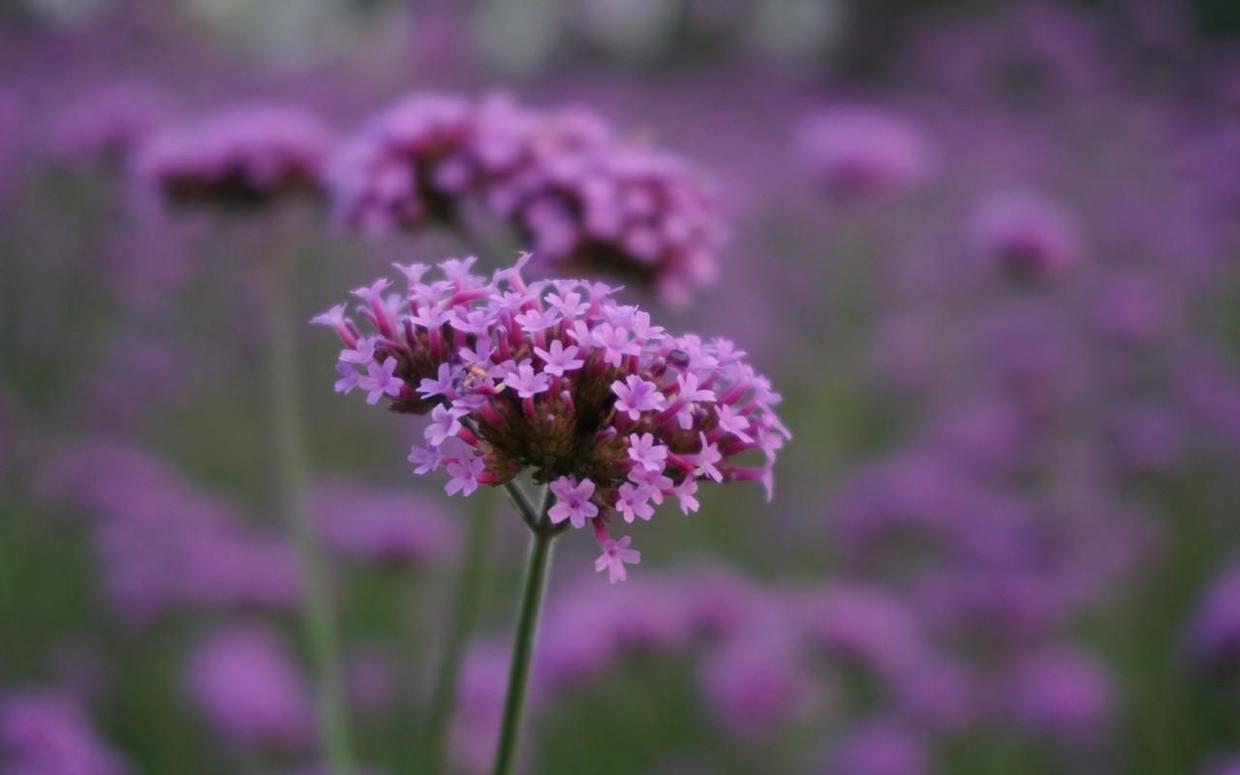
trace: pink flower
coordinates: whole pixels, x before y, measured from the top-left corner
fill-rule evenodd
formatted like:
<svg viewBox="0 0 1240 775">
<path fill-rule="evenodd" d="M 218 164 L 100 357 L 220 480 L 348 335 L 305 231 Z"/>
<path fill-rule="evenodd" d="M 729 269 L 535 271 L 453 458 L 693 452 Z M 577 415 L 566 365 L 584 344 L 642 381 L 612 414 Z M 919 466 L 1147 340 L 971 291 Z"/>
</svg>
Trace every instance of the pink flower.
<svg viewBox="0 0 1240 775">
<path fill-rule="evenodd" d="M 425 442 L 408 453 L 415 474 L 447 473 L 449 493 L 471 494 L 480 484 L 505 485 L 527 469 L 536 481 L 552 482 L 553 517 L 558 524 L 606 523 L 614 514 L 629 522 L 652 519 L 657 507 L 673 494 L 686 514 L 698 508 L 696 493 L 701 480 L 762 482 L 769 490 L 775 457 L 789 434 L 774 409 L 781 398 L 727 340 L 670 335 L 639 308 L 613 299 L 619 288 L 567 279 L 528 283 L 520 276 L 523 260 L 487 279 L 472 273 L 470 260 L 445 262 L 434 280 L 422 269 L 409 273 L 410 286 L 402 298 L 380 282 L 358 291 L 364 302 L 357 322 L 335 309 L 324 317 L 343 341 L 345 357 L 368 370 L 357 386 L 387 394 L 392 411 L 430 417 L 424 430 Z"/>
<path fill-rule="evenodd" d="M 453 393 L 454 374 L 450 365 L 445 362 L 439 365 L 436 377 L 422 379 L 417 390 L 418 394 L 426 399 L 441 395 L 447 397 Z"/>
<path fill-rule="evenodd" d="M 617 397 L 615 405 L 617 410 L 628 414 L 629 418 L 633 420 L 639 420 L 642 411 L 660 411 L 666 406 L 666 399 L 658 390 L 656 385 L 636 375 L 628 375 L 623 383 L 618 380 L 612 383 L 611 387 L 612 391 Z"/>
<path fill-rule="evenodd" d="M 526 333 L 536 333 L 552 327 L 559 321 L 559 313 L 554 309 L 541 310 L 531 309 L 515 316 L 514 319 Z"/>
<path fill-rule="evenodd" d="M 716 464 L 720 462 L 723 457 L 714 443 L 707 443 L 705 435 L 701 434 L 702 451 L 695 457 L 695 474 L 699 476 L 707 476 L 717 482 L 723 482 L 723 476 Z"/>
<path fill-rule="evenodd" d="M 334 384 L 334 390 L 338 393 L 347 394 L 359 386 L 359 375 L 355 368 L 347 363 L 340 362 L 335 366 L 340 377 Z"/>
<path fill-rule="evenodd" d="M 607 569 L 610 583 L 614 584 L 627 579 L 626 564 L 636 565 L 640 563 L 641 557 L 640 551 L 628 548 L 631 542 L 631 537 L 624 536 L 617 540 L 608 538 L 604 541 L 602 547 L 602 553 L 595 561 L 595 569 L 597 573 Z"/>
<path fill-rule="evenodd" d="M 578 346 L 572 345 L 565 347 L 560 340 L 553 340 L 546 350 L 538 347 L 534 347 L 534 352 L 544 363 L 544 372 L 557 376 L 562 376 L 568 372 L 580 369 L 584 364 L 583 360 L 576 357 L 579 350 Z"/>
<path fill-rule="evenodd" d="M 691 478 L 686 478 L 681 484 L 675 487 L 672 493 L 678 499 L 678 504 L 685 515 L 698 511 L 701 505 L 695 496 L 698 489 L 698 484 L 696 480 Z"/>
<path fill-rule="evenodd" d="M 595 517 L 599 514 L 599 507 L 589 500 L 595 491 L 595 483 L 587 478 L 574 486 L 572 477 L 564 476 L 552 482 L 549 487 L 556 498 L 556 503 L 547 514 L 553 523 L 558 524 L 568 519 L 575 528 L 584 527 L 587 519 Z"/>
<path fill-rule="evenodd" d="M 653 515 L 654 509 L 650 502 L 650 489 L 644 485 L 635 485 L 631 483 L 624 483 L 618 489 L 616 507 L 621 513 L 626 522 L 631 523 L 638 517 L 648 522 Z"/>
<path fill-rule="evenodd" d="M 367 364 L 368 375 L 358 378 L 357 385 L 368 392 L 367 397 L 367 403 L 372 405 L 376 403 L 382 395 L 398 396 L 404 384 L 400 378 L 394 376 L 394 372 L 397 366 L 397 361 L 389 356 L 381 365 L 374 362 Z"/>
<path fill-rule="evenodd" d="M 432 447 L 439 447 L 448 439 L 457 436 L 462 429 L 460 418 L 467 414 L 464 410 L 456 408 L 448 409 L 441 405 L 434 408 L 431 422 L 424 431 L 425 438 Z"/>
<path fill-rule="evenodd" d="M 646 433 L 639 436 L 629 436 L 629 447 L 628 454 L 631 459 L 646 470 L 652 472 L 661 472 L 665 467 L 669 449 L 665 446 L 657 444 L 652 433 Z"/>
<path fill-rule="evenodd" d="M 535 372 L 530 360 L 524 360 L 507 374 L 504 381 L 506 386 L 517 392 L 518 396 L 523 399 L 532 399 L 538 394 L 545 392 L 549 389 L 551 380 L 548 375 Z"/>
<path fill-rule="evenodd" d="M 445 492 L 449 495 L 460 493 L 464 496 L 469 496 L 475 491 L 481 482 L 481 478 L 485 470 L 485 461 L 480 457 L 469 457 L 463 460 L 457 459 L 449 461 L 445 467 L 451 478 L 445 485 Z"/>
</svg>

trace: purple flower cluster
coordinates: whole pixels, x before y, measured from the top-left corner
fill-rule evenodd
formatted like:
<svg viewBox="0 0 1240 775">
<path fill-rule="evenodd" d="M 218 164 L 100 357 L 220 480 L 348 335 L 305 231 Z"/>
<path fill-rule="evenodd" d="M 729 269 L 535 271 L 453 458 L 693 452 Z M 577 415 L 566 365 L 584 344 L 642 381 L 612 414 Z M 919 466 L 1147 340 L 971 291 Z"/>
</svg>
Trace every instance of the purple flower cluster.
<svg viewBox="0 0 1240 775">
<path fill-rule="evenodd" d="M 1226 569 L 1206 589 L 1188 626 L 1188 646 L 1192 657 L 1199 665 L 1218 672 L 1231 673 L 1240 670 L 1240 569 L 1233 566 Z"/>
<path fill-rule="evenodd" d="M 169 127 L 153 135 L 138 151 L 133 165 L 140 182 L 157 192 L 164 200 L 178 204 L 207 203 L 227 205 L 246 205 L 266 202 L 290 194 L 317 194 L 321 192 L 325 164 L 331 147 L 331 134 L 319 119 L 301 108 L 277 105 L 234 108 L 197 121 Z"/>
<path fill-rule="evenodd" d="M 519 231 L 528 247 L 557 274 L 584 270 L 608 272 L 650 284 L 667 302 L 685 302 L 697 286 L 714 279 L 716 254 L 726 234 L 715 203 L 698 173 L 676 156 L 618 139 L 597 117 L 575 110 L 539 112 L 498 96 L 479 100 L 420 95 L 399 102 L 369 122 L 336 156 L 329 181 L 338 220 L 370 233 L 437 223 L 460 226 L 470 207 Z"/>
<path fill-rule="evenodd" d="M 936 159 L 931 145 L 916 126 L 903 118 L 875 108 L 841 107 L 822 111 L 803 120 L 796 132 L 795 144 L 799 155 L 810 172 L 829 195 L 842 200 L 859 200 L 900 194 L 914 189 L 925 182 L 935 169 Z"/>
<path fill-rule="evenodd" d="M 849 700 L 844 671 L 857 670 L 870 674 L 891 700 L 890 707 L 835 747 L 832 756 L 850 759 L 853 746 L 864 746 L 866 728 L 899 730 L 909 750 L 894 757 L 926 762 L 931 730 L 954 729 L 976 716 L 981 697 L 931 645 L 912 610 L 879 588 L 859 584 L 763 585 L 722 569 L 702 568 L 669 575 L 647 575 L 603 597 L 585 581 L 572 585 L 549 605 L 533 676 L 534 711 L 538 713 L 640 655 L 655 658 L 691 654 L 698 658 L 697 683 L 706 715 L 744 745 L 766 743 L 791 726 L 813 723 Z M 467 772 L 485 771 L 503 703 L 502 680 L 506 664 L 502 641 L 476 642 L 467 659 L 466 680 L 454 722 L 453 757 Z"/>
<path fill-rule="evenodd" d="M 453 554 L 458 538 L 456 527 L 443 509 L 432 502 L 415 494 L 371 489 L 340 481 L 319 483 L 312 493 L 313 506 L 324 545 L 331 552 L 342 559 L 385 566 L 419 566 L 438 565 Z"/>
<path fill-rule="evenodd" d="M 973 218 L 972 229 L 975 251 L 980 259 L 1018 277 L 1036 279 L 1059 274 L 1070 269 L 1081 261 L 1083 250 L 1078 226 L 1072 214 L 1056 203 L 1044 197 L 1028 193 L 1009 192 L 993 195 L 981 203 Z"/>
<path fill-rule="evenodd" d="M 73 98 L 51 117 L 48 129 L 49 150 L 55 158 L 68 162 L 100 161 L 110 163 L 126 163 L 134 152 L 162 125 L 169 120 L 170 106 L 162 94 L 142 84 L 130 82 L 120 82 L 98 86 Z"/>
<path fill-rule="evenodd" d="M 57 456 L 42 473 L 40 487 L 50 508 L 68 507 L 93 516 L 92 528 L 95 547 L 101 559 L 104 592 L 120 618 L 133 625 L 142 625 L 165 613 L 184 608 L 289 610 L 299 602 L 300 588 L 296 559 L 285 538 L 249 528 L 231 507 L 194 489 L 162 462 L 137 449 L 110 440 L 80 443 Z"/>
<path fill-rule="evenodd" d="M 309 690 L 293 662 L 272 631 L 258 626 L 234 625 L 210 634 L 196 647 L 189 660 L 186 675 L 186 690 L 193 705 L 218 736 L 232 745 L 244 749 L 304 750 L 313 738 L 313 706 Z"/>
<path fill-rule="evenodd" d="M 123 775 L 130 771 L 123 759 L 109 748 L 92 727 L 84 709 L 71 697 L 54 690 L 30 690 L 0 696 L 0 773 L 7 775 Z"/>
<path fill-rule="evenodd" d="M 686 515 L 697 510 L 698 482 L 761 481 L 771 496 L 773 459 L 789 435 L 773 409 L 781 398 L 729 340 L 669 335 L 636 306 L 620 305 L 607 285 L 573 280 L 525 282 L 521 275 L 527 256 L 512 268 L 497 271 L 491 281 L 470 272 L 474 258 L 440 264 L 441 280 L 423 280 L 430 268 L 419 264 L 399 267 L 409 281 L 406 295 L 389 294 L 386 278 L 354 291 L 366 333 L 338 305 L 312 321 L 334 328 L 345 345 L 337 363 L 339 393 L 360 389 L 372 404 L 386 396 L 392 410 L 430 416 L 423 443 L 413 445 L 409 458 L 417 474 L 447 473 L 447 493 L 469 495 L 480 485 L 504 485 L 528 467 L 537 482 L 549 484 L 557 500 L 549 515 L 554 524 L 592 525 L 603 552 L 596 567 L 618 582 L 639 558 L 626 538 L 611 539 L 605 525 L 618 514 L 626 522 L 650 519 L 658 505 L 672 498 Z"/>
</svg>

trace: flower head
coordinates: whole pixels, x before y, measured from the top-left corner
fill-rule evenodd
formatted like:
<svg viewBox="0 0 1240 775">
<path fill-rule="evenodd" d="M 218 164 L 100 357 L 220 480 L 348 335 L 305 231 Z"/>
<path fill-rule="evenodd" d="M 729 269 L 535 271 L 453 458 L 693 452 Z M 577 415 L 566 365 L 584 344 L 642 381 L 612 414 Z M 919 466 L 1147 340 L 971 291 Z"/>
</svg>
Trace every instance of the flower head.
<svg viewBox="0 0 1240 775">
<path fill-rule="evenodd" d="M 363 294 L 358 305 L 360 324 L 335 312 L 317 320 L 334 328 L 345 344 L 341 357 L 351 362 L 373 342 L 371 358 L 357 384 L 376 400 L 386 396 L 393 411 L 432 416 L 424 434 L 428 446 L 415 447 L 409 457 L 419 475 L 443 469 L 449 476 L 448 492 L 468 495 L 481 484 L 504 485 L 527 468 L 536 482 L 549 483 L 555 499 L 551 519 L 581 527 L 592 521 L 606 543 L 606 525 L 617 513 L 626 521 L 649 520 L 666 498 L 674 498 L 685 514 L 697 509 L 698 482 L 754 481 L 769 485 L 775 454 L 789 434 L 774 411 L 780 397 L 729 342 L 668 334 L 637 309 L 613 300 L 614 288 L 577 281 L 525 282 L 518 266 L 498 272 L 489 281 L 472 273 L 467 262 L 442 265 L 443 280 L 412 274 L 404 302 L 378 302 L 385 288 Z M 545 320 L 553 303 L 558 317 L 553 326 L 523 325 L 517 320 Z"/>
<path fill-rule="evenodd" d="M 684 301 L 694 288 L 714 278 L 716 254 L 725 236 L 717 206 L 699 174 L 680 158 L 620 139 L 596 117 L 574 110 L 538 111 L 498 95 L 475 101 L 443 96 L 420 96 L 403 100 L 374 118 L 337 155 L 330 166 L 329 183 L 337 219 L 350 227 L 373 233 L 458 222 L 464 211 L 478 211 L 512 226 L 545 263 L 613 272 L 653 286 L 667 301 Z M 554 315 L 575 316 L 570 295 L 543 309 L 523 310 L 517 324 L 541 329 L 554 324 Z"/>
<path fill-rule="evenodd" d="M 142 83 L 115 82 L 96 87 L 76 96 L 52 117 L 47 129 L 51 154 L 64 161 L 87 161 L 124 162 L 168 117 L 170 109 L 164 96 Z"/>
<path fill-rule="evenodd" d="M 211 203 L 225 205 L 264 203 L 290 193 L 317 193 L 321 187 L 322 171 L 330 143 L 330 134 L 316 117 L 298 108 L 278 106 L 237 108 L 193 123 L 168 128 L 157 133 L 138 150 L 134 163 L 139 178 L 158 192 L 165 200 L 177 203 Z"/>
<path fill-rule="evenodd" d="M 1038 279 L 1058 275 L 1078 264 L 1082 258 L 1082 248 L 1078 225 L 1073 215 L 1053 200 L 1027 192 L 1008 192 L 994 195 L 980 205 L 973 217 L 972 230 L 975 251 L 981 259 L 1019 277 Z"/>
<path fill-rule="evenodd" d="M 232 744 L 247 747 L 303 750 L 313 737 L 313 705 L 308 688 L 293 662 L 272 631 L 258 626 L 234 625 L 208 635 L 191 656 L 186 677 L 186 689 L 196 709 L 219 736 Z"/>
<path fill-rule="evenodd" d="M 923 183 L 936 166 L 933 151 L 916 126 L 899 117 L 876 109 L 859 107 L 840 107 L 821 112 L 805 120 L 799 128 L 796 145 L 803 160 L 829 194 L 840 199 L 854 200 L 903 193 Z"/>
<path fill-rule="evenodd" d="M 4 761 L 4 773 L 73 773 L 83 775 L 124 775 L 131 770 L 120 756 L 111 751 L 93 727 L 84 708 L 70 694 L 57 690 L 27 690 L 8 694 L 0 702 L 0 760 Z"/>
</svg>

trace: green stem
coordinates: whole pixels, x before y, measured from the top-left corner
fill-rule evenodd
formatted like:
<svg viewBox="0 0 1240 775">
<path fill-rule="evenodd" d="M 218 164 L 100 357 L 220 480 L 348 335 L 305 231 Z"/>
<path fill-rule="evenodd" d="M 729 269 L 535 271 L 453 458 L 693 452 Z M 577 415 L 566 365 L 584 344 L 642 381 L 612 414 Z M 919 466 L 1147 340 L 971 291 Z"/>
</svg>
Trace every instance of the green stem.
<svg viewBox="0 0 1240 775">
<path fill-rule="evenodd" d="M 540 514 L 536 516 L 531 546 L 528 557 L 514 641 L 513 651 L 500 734 L 493 770 L 494 775 L 509 775 L 514 767 L 519 746 L 523 710 L 539 616 L 555 537 L 561 532 L 551 525 L 547 518 L 547 513 L 553 499 L 544 493 Z"/>
<path fill-rule="evenodd" d="M 420 760 L 426 772 L 436 775 L 442 771 L 448 724 L 454 711 L 459 675 L 467 642 L 476 620 L 480 602 L 493 509 L 492 488 L 483 486 L 473 495 L 475 503 L 470 514 L 465 542 L 460 561 L 446 635 L 439 657 L 431 699 L 427 724 L 426 756 Z"/>
<path fill-rule="evenodd" d="M 300 405 L 291 304 L 288 297 L 287 265 L 273 263 L 268 279 L 269 287 L 266 301 L 269 329 L 269 368 L 270 410 L 273 416 L 274 452 L 283 510 L 298 553 L 303 590 L 303 610 L 304 624 L 318 681 L 316 689 L 320 732 L 332 775 L 351 775 L 352 771 L 330 586 L 306 499 L 307 466 Z"/>
</svg>

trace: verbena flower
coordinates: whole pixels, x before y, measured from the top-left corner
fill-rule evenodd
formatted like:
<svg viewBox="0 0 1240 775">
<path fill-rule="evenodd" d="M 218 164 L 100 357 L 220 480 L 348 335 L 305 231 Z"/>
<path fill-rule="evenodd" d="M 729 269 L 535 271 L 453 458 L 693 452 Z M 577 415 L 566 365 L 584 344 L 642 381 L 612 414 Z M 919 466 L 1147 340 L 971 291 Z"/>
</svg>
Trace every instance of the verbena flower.
<svg viewBox="0 0 1240 775">
<path fill-rule="evenodd" d="M 258 626 L 234 625 L 210 634 L 193 652 L 187 669 L 186 688 L 195 707 L 215 732 L 228 743 L 243 748 L 270 748 L 295 751 L 305 749 L 313 737 L 313 706 L 309 690 L 293 662 L 272 631 Z"/>
<path fill-rule="evenodd" d="M 795 136 L 795 148 L 809 171 L 830 196 L 843 200 L 855 200 L 904 193 L 924 183 L 936 166 L 934 151 L 917 126 L 896 115 L 875 108 L 841 107 L 822 111 L 803 120 Z"/>
<path fill-rule="evenodd" d="M 897 720 L 877 719 L 859 725 L 847 731 L 836 749 L 832 751 L 824 771 L 830 775 L 926 775 L 932 771 L 931 764 L 932 755 L 929 744 L 916 730 Z"/>
<path fill-rule="evenodd" d="M 513 227 L 538 257 L 558 270 L 602 270 L 651 284 L 665 301 L 683 302 L 695 287 L 714 278 L 717 252 L 726 235 L 714 198 L 698 173 L 679 157 L 619 139 L 599 118 L 578 110 L 537 111 L 501 97 L 472 100 L 440 96 L 418 96 L 401 101 L 373 119 L 336 156 L 328 179 L 338 221 L 371 234 L 420 227 L 435 223 L 457 226 L 474 210 Z"/>
<path fill-rule="evenodd" d="M 103 594 L 114 611 L 127 625 L 140 626 L 173 611 L 205 608 L 211 610 L 255 609 L 285 611 L 297 606 L 302 591 L 294 553 L 285 538 L 245 525 L 244 516 L 226 503 L 196 489 L 166 463 L 141 450 L 117 442 L 100 440 L 77 443 L 54 458 L 40 474 L 36 487 L 46 506 L 55 509 L 73 508 L 92 518 L 93 542 L 100 558 Z"/>
<path fill-rule="evenodd" d="M 168 128 L 154 135 L 139 151 L 133 164 L 140 181 L 156 190 L 167 201 L 177 204 L 245 205 L 266 202 L 287 194 L 317 194 L 321 189 L 323 170 L 330 146 L 330 133 L 314 115 L 295 107 L 273 105 L 237 108 L 191 123 Z"/>
<path fill-rule="evenodd" d="M 971 226 L 974 248 L 980 258 L 1018 277 L 1036 279 L 1057 276 L 1081 262 L 1083 250 L 1078 224 L 1073 214 L 1051 199 L 1026 192 L 1008 192 L 994 195 L 982 203 L 975 212 Z"/>
<path fill-rule="evenodd" d="M 124 163 L 139 146 L 170 117 L 170 106 L 164 95 L 141 83 L 117 82 L 102 85 L 78 95 L 50 117 L 47 129 L 49 151 L 55 158 L 68 162 L 96 161 Z"/>
<path fill-rule="evenodd" d="M 413 444 L 409 459 L 418 475 L 440 470 L 448 475 L 447 493 L 471 494 L 479 485 L 505 485 L 527 468 L 536 482 L 549 484 L 558 500 L 550 518 L 580 527 L 592 522 L 603 551 L 598 567 L 619 581 L 640 556 L 622 539 L 612 540 L 606 526 L 618 514 L 626 521 L 651 518 L 656 506 L 672 497 L 685 514 L 697 511 L 696 488 L 699 481 L 762 481 L 770 498 L 774 457 L 790 434 L 774 411 L 780 397 L 729 340 L 669 335 L 638 308 L 614 300 L 615 288 L 573 279 L 526 283 L 520 273 L 529 256 L 489 280 L 470 271 L 474 258 L 442 262 L 439 279 L 427 279 L 428 266 L 401 267 L 410 282 L 405 296 L 389 292 L 386 279 L 356 290 L 358 324 L 340 304 L 312 321 L 334 328 L 345 345 L 339 357 L 337 391 L 367 390 L 364 381 L 380 363 L 389 379 L 384 392 L 393 411 L 431 416 L 422 443 Z"/>
<path fill-rule="evenodd" d="M 1053 647 L 1032 653 L 1015 666 L 1007 691 L 1010 710 L 1018 724 L 1062 742 L 1068 748 L 1095 744 L 1105 736 L 1112 708 L 1111 684 L 1104 666 L 1086 654 L 1067 647 Z"/>
<path fill-rule="evenodd" d="M 28 773 L 32 775 L 58 773 L 77 775 L 123 775 L 131 770 L 97 734 L 80 704 L 67 694 L 53 690 L 29 690 L 0 697 L 0 771 L 16 775 Z"/>
<path fill-rule="evenodd" d="M 331 553 L 341 559 L 387 567 L 438 565 L 451 554 L 458 541 L 456 526 L 438 505 L 413 493 L 370 489 L 346 482 L 332 481 L 319 484 L 312 492 L 313 507 L 324 544 Z"/>
</svg>

